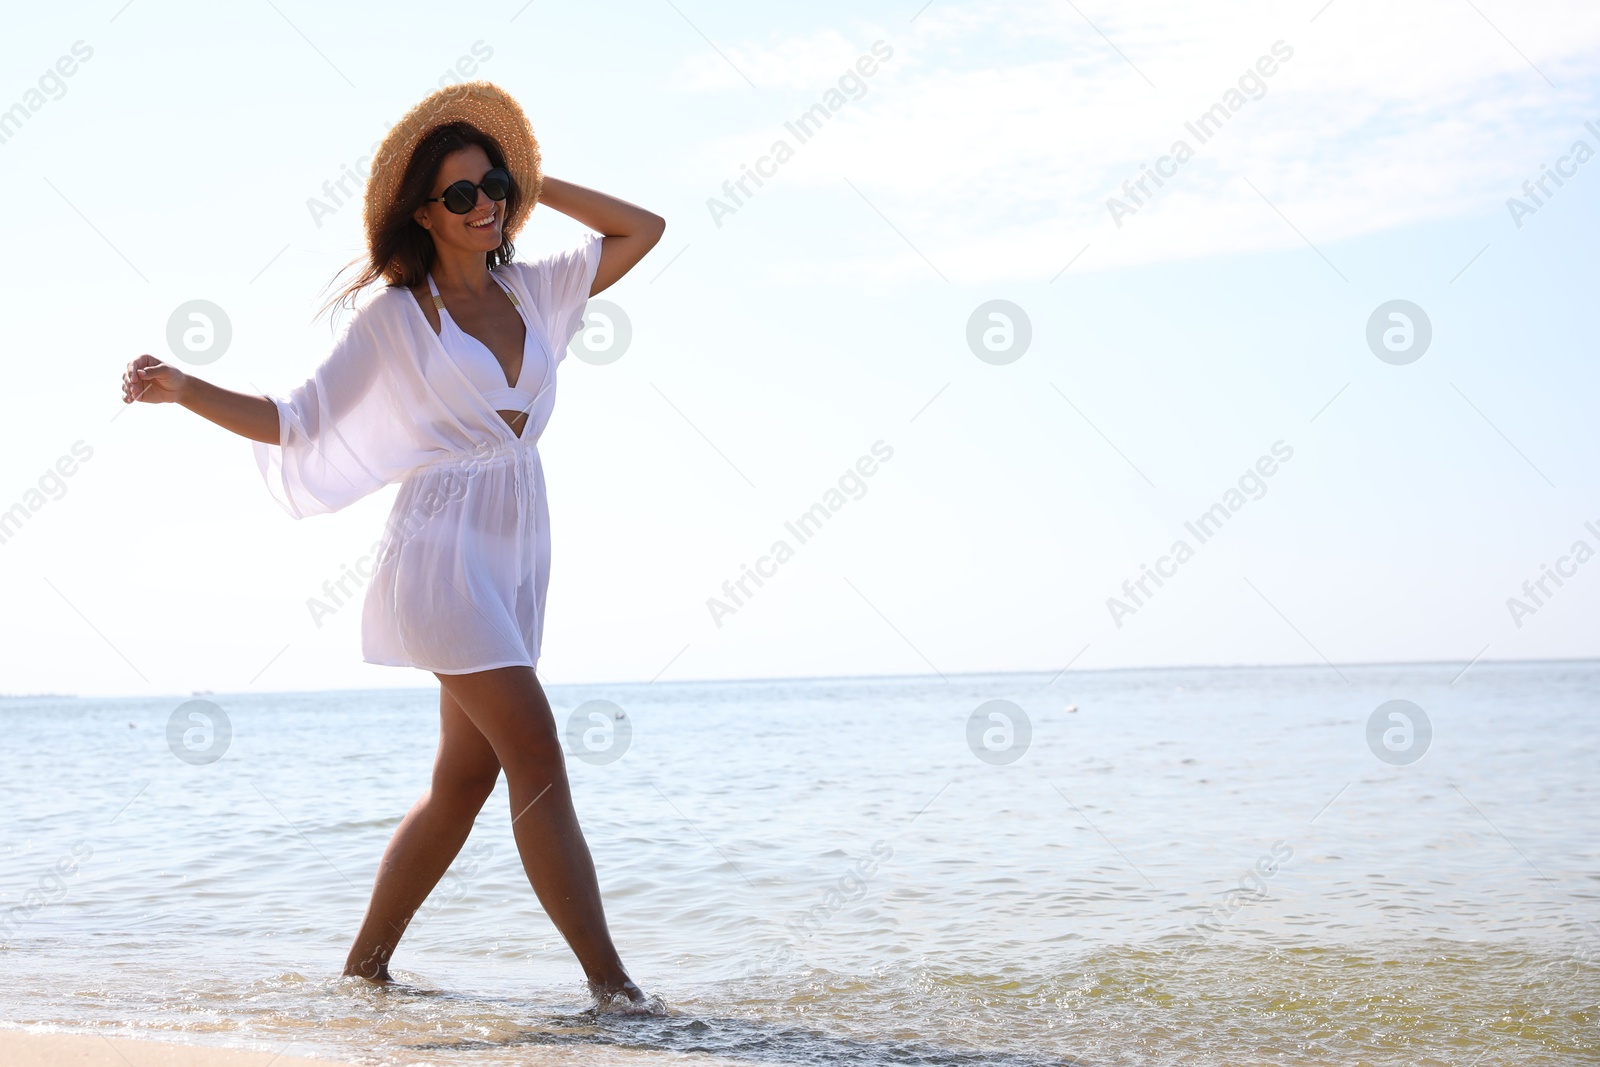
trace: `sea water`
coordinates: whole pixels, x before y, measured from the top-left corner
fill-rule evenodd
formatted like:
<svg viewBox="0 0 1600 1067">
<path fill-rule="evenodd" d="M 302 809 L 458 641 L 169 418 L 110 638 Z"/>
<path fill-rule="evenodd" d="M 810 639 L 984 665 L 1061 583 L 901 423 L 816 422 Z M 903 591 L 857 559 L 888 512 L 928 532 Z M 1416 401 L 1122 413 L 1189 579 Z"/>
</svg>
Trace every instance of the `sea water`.
<svg viewBox="0 0 1600 1067">
<path fill-rule="evenodd" d="M 549 687 L 581 822 L 597 865 L 610 927 L 631 975 L 671 1008 L 660 1018 L 593 1017 L 572 953 L 540 909 L 515 852 L 503 779 L 450 873 L 413 922 L 393 962 L 394 988 L 338 977 L 387 839 L 428 781 L 437 733 L 437 689 L 168 697 L 0 699 L 0 1025 L 144 1036 L 370 1063 L 492 1065 L 698 1062 L 710 1064 L 1457 1065 L 1534 1067 L 1600 1062 L 1600 836 L 1596 828 L 1600 663 L 1475 664 L 1085 672 Z"/>
</svg>

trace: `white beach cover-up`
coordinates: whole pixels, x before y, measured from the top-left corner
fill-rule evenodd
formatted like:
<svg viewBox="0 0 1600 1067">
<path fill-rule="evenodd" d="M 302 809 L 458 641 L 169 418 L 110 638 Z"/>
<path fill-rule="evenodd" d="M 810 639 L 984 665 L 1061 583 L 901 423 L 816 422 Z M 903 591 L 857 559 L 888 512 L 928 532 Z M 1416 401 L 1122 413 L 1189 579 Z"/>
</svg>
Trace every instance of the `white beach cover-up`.
<svg viewBox="0 0 1600 1067">
<path fill-rule="evenodd" d="M 492 273 L 516 298 L 528 328 L 518 389 L 509 389 L 496 361 L 497 390 L 484 391 L 481 367 L 474 375 L 458 335 L 453 352 L 431 326 L 410 290 L 388 286 L 355 311 L 325 362 L 287 397 L 272 396 L 281 420 L 279 444 L 254 443 L 255 456 L 269 490 L 294 518 L 336 511 L 394 481 L 402 484 L 382 535 L 361 618 L 364 661 L 455 674 L 516 665 L 538 667 L 550 562 L 550 538 L 545 486 L 537 445 L 553 410 L 557 366 L 578 329 L 598 266 L 603 235 L 591 233 L 579 244 L 533 263 L 514 261 Z M 520 438 L 496 409 L 529 411 Z M 453 329 L 441 314 L 443 334 Z"/>
</svg>

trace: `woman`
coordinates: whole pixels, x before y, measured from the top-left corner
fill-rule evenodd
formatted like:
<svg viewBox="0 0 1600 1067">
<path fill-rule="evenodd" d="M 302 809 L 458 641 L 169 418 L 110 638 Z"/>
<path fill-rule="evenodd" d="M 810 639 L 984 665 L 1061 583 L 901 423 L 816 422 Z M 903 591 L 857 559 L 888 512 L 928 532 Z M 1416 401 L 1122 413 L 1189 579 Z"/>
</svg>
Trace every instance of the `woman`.
<svg viewBox="0 0 1600 1067">
<path fill-rule="evenodd" d="M 378 279 L 388 283 L 352 316 L 330 356 L 288 397 L 252 396 L 221 389 L 145 354 L 130 362 L 123 378 L 124 402 L 174 402 L 252 441 L 268 487 L 294 518 L 339 509 L 391 482 L 403 483 L 383 535 L 363 612 L 363 658 L 368 662 L 428 669 L 440 680 L 441 735 L 431 786 L 402 820 L 381 861 L 369 906 L 343 972 L 388 983 L 388 962 L 406 926 L 457 855 L 502 769 L 507 773 L 515 837 L 525 870 L 541 904 L 574 951 L 601 1010 L 664 1011 L 629 978 L 609 935 L 593 864 L 574 811 L 555 720 L 536 674 L 549 565 L 548 520 L 537 443 L 553 407 L 556 367 L 581 323 L 585 300 L 621 278 L 659 241 L 664 219 L 609 195 L 542 175 L 537 142 L 518 104 L 489 82 L 473 82 L 432 93 L 392 128 L 375 155 L 364 202 L 368 252 L 364 269 L 334 300 L 349 300 Z M 512 239 L 538 201 L 598 231 L 571 249 L 532 263 L 513 261 Z"/>
</svg>

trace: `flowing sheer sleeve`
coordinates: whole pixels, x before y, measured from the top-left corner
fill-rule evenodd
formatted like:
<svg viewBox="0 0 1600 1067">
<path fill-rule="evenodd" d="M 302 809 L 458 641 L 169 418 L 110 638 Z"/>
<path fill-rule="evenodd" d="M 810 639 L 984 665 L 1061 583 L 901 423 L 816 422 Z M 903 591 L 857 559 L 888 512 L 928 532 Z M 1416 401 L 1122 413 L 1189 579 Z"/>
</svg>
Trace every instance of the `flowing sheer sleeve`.
<svg viewBox="0 0 1600 1067">
<path fill-rule="evenodd" d="M 565 358 L 567 347 L 582 325 L 584 311 L 598 267 L 604 235 L 591 232 L 574 246 L 536 261 L 521 264 L 528 290 L 537 303 L 550 334 L 549 340 L 558 363 Z"/>
<path fill-rule="evenodd" d="M 287 396 L 271 396 L 279 413 L 280 439 L 276 445 L 254 442 L 255 457 L 270 492 L 294 519 L 339 510 L 404 475 L 416 451 L 404 432 L 408 424 L 378 331 L 374 326 L 380 297 L 362 307 L 350 318 L 332 351 L 310 377 Z"/>
</svg>

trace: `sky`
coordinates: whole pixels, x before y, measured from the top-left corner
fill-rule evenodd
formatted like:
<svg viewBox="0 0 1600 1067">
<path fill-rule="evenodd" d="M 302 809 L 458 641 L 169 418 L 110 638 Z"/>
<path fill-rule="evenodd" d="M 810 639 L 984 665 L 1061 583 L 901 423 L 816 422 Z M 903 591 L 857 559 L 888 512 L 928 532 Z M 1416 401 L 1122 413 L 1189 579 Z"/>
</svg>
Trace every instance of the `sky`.
<svg viewBox="0 0 1600 1067">
<path fill-rule="evenodd" d="M 329 613 L 311 606 L 378 538 L 396 486 L 334 514 L 294 521 L 269 497 L 248 443 L 178 407 L 121 404 L 123 366 L 148 352 L 229 389 L 285 395 L 327 356 L 334 334 L 314 315 L 333 276 L 362 250 L 359 200 L 335 194 L 389 125 L 427 92 L 467 72 L 508 89 L 528 112 L 549 174 L 616 195 L 667 218 L 660 245 L 590 306 L 593 346 L 625 315 L 628 343 L 610 362 L 564 361 L 554 417 L 540 442 L 554 533 L 541 677 L 555 683 L 1390 661 L 1475 662 L 1596 656 L 1600 566 L 1594 237 L 1600 217 L 1600 8 L 1560 0 L 1188 4 L 1076 2 L 739 5 L 693 0 L 624 3 L 326 4 L 287 0 L 216 4 L 116 0 L 25 7 L 0 43 L 0 182 L 9 399 L 0 458 L 0 693 L 152 694 L 421 686 L 430 675 L 360 661 L 360 591 Z M 230 339 L 211 363 L 181 362 L 168 324 L 195 300 L 220 308 Z M 574 245 L 586 229 L 547 207 L 534 212 L 516 247 L 529 260 Z M 831 517 L 803 543 L 786 526 L 819 502 Z M 734 600 L 724 588 L 758 565 L 770 575 Z"/>
</svg>

